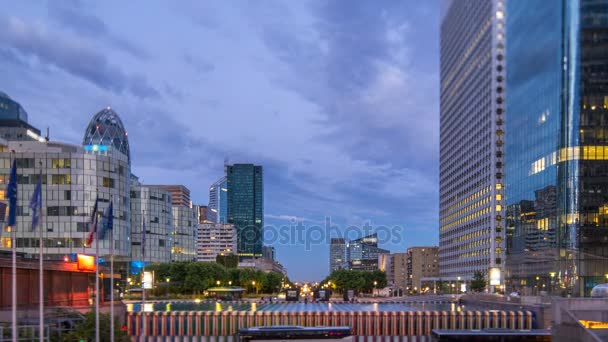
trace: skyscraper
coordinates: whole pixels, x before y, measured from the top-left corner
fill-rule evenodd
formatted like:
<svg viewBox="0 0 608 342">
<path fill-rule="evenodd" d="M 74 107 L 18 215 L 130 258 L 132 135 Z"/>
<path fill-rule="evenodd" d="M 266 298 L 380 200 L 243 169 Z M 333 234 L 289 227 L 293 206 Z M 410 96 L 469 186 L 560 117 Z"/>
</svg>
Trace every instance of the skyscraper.
<svg viewBox="0 0 608 342">
<path fill-rule="evenodd" d="M 228 177 L 224 176 L 211 185 L 209 189 L 209 201 L 207 215 L 207 219 L 212 222 L 219 223 L 227 223 L 228 190 L 227 185 L 227 178 Z"/>
<path fill-rule="evenodd" d="M 446 280 L 459 276 L 469 280 L 476 271 L 487 273 L 492 266 L 502 267 L 504 262 L 503 153 L 504 72 L 504 23 L 505 13 L 503 0 L 469 0 L 465 1 L 451 1 L 441 23 L 440 62 L 440 266 L 441 277 Z"/>
<path fill-rule="evenodd" d="M 227 219 L 228 223 L 233 224 L 237 230 L 238 248 L 238 253 L 241 258 L 256 257 L 262 257 L 263 235 L 263 173 L 262 166 L 257 166 L 253 164 L 235 164 L 226 166 L 227 190 L 228 194 L 227 199 Z"/>
<path fill-rule="evenodd" d="M 608 0 L 574 0 L 553 2 L 550 7 L 542 0 L 508 1 L 506 25 L 508 41 L 507 51 L 506 142 L 507 257 L 508 287 L 527 293 L 546 291 L 558 294 L 588 295 L 593 286 L 607 281 L 608 271 L 608 136 L 608 27 Z"/>
<path fill-rule="evenodd" d="M 364 270 L 376 270 L 378 267 L 378 256 L 381 254 L 390 254 L 390 251 L 378 247 L 378 238 L 376 233 L 351 241 L 346 246 L 346 257 L 349 269 Z"/>
<path fill-rule="evenodd" d="M 329 265 L 329 271 L 330 273 L 336 270 L 340 269 L 345 268 L 346 259 L 346 243 L 344 238 L 331 238 L 330 242 Z"/>
</svg>

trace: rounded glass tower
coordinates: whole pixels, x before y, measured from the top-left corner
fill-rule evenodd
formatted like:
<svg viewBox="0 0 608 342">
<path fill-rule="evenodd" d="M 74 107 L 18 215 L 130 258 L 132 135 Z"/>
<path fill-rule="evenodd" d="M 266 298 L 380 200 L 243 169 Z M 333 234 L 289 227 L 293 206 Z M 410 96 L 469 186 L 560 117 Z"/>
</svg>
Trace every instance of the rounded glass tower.
<svg viewBox="0 0 608 342">
<path fill-rule="evenodd" d="M 128 157 L 130 164 L 130 152 L 128 140 L 128 135 L 121 120 L 116 112 L 114 112 L 109 106 L 94 115 L 85 131 L 83 142 L 84 149 L 99 150 L 101 151 L 110 146 L 124 154 Z"/>
</svg>

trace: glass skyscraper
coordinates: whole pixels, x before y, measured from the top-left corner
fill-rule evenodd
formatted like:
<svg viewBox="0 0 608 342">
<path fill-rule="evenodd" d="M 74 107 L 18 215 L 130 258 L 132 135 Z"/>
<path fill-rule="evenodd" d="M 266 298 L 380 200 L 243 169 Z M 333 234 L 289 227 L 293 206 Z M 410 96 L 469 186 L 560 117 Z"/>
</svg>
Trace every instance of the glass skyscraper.
<svg viewBox="0 0 608 342">
<path fill-rule="evenodd" d="M 588 295 L 593 285 L 607 282 L 608 272 L 608 0 L 569 0 L 551 2 L 550 7 L 544 0 L 507 1 L 507 21 L 506 90 L 506 149 L 507 255 L 508 287 L 527 293 L 550 292 L 559 294 Z"/>
<path fill-rule="evenodd" d="M 224 176 L 211 185 L 209 190 L 210 194 L 207 215 L 207 219 L 212 222 L 219 223 L 227 224 L 227 215 L 228 197 L 227 178 L 228 177 Z"/>
<path fill-rule="evenodd" d="M 503 185 L 504 111 L 505 36 L 504 29 L 505 12 L 503 0 L 459 0 L 446 2 L 447 6 L 441 25 L 440 60 L 440 236 L 439 260 L 441 277 L 445 280 L 471 279 L 475 272 L 488 273 L 491 267 L 504 267 L 504 189 Z"/>
<path fill-rule="evenodd" d="M 226 166 L 227 190 L 228 194 L 227 199 L 227 219 L 229 224 L 236 226 L 238 243 L 237 244 L 238 254 L 240 258 L 262 257 L 263 235 L 263 173 L 262 166 L 257 166 L 253 164 L 235 164 Z"/>
<path fill-rule="evenodd" d="M 329 269 L 330 273 L 336 270 L 346 268 L 346 243 L 344 238 L 331 238 L 330 242 Z"/>
</svg>

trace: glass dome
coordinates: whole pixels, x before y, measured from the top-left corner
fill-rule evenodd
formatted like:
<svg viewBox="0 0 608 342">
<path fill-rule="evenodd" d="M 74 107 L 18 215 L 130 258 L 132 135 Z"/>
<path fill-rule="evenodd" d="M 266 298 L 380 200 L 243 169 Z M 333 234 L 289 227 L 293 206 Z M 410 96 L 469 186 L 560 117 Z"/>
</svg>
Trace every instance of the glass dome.
<svg viewBox="0 0 608 342">
<path fill-rule="evenodd" d="M 99 150 L 103 150 L 110 146 L 126 155 L 130 161 L 130 152 L 128 140 L 128 135 L 121 120 L 116 112 L 114 112 L 109 106 L 93 116 L 84 134 L 83 143 L 85 149 Z"/>
</svg>

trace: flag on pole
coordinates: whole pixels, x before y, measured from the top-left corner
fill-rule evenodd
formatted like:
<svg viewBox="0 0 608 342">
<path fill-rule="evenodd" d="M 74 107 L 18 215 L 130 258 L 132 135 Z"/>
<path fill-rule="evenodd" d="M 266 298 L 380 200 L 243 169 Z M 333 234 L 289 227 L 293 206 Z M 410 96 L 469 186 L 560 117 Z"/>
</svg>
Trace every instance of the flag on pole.
<svg viewBox="0 0 608 342">
<path fill-rule="evenodd" d="M 87 241 L 87 245 L 90 247 L 92 243 L 96 233 L 97 233 L 98 217 L 97 219 L 98 213 L 98 206 L 99 198 L 96 198 L 96 199 L 92 213 L 89 224 L 89 235 Z"/>
<path fill-rule="evenodd" d="M 34 191 L 30 202 L 29 207 L 32 211 L 32 222 L 31 231 L 34 231 L 37 227 L 40 216 L 42 205 L 41 183 L 42 175 L 40 175 Z"/>
<path fill-rule="evenodd" d="M 9 183 L 7 189 L 7 196 L 9 200 L 9 211 L 7 223 L 13 230 L 16 223 L 17 196 L 17 179 L 16 166 L 16 162 L 14 159 L 13 161 L 10 174 Z"/>
<path fill-rule="evenodd" d="M 145 248 L 146 236 L 145 217 L 142 220 L 142 236 L 141 247 L 142 261 L 146 260 L 145 259 Z"/>
<path fill-rule="evenodd" d="M 99 235 L 99 239 L 102 240 L 104 239 L 107 231 L 109 230 L 113 230 L 113 204 L 111 201 L 110 204 L 106 209 L 103 215 L 102 224 L 101 230 Z"/>
</svg>

